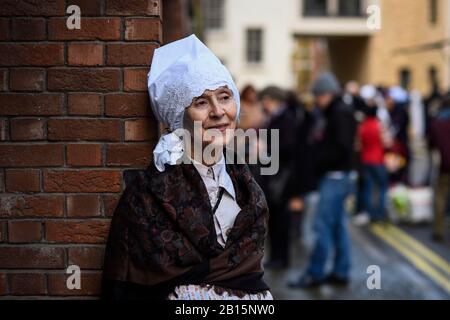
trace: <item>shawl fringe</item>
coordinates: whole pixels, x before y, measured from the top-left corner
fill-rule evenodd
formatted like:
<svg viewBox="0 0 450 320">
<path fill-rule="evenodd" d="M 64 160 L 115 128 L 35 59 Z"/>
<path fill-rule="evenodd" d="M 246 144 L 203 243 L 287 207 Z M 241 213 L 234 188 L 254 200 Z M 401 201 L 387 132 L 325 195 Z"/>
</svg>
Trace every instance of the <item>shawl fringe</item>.
<svg viewBox="0 0 450 320">
<path fill-rule="evenodd" d="M 213 289 L 214 292 L 219 295 L 223 295 L 224 292 L 226 292 L 231 296 L 235 296 L 242 299 L 245 295 L 252 294 L 256 294 L 261 295 L 264 299 L 267 296 L 269 291 L 267 290 L 260 291 L 244 290 L 237 289 L 220 286 L 214 285 L 212 285 L 208 283 L 198 283 L 200 284 L 195 284 L 202 288 L 211 289 Z M 171 293 L 175 295 L 175 297 L 179 298 L 178 294 L 174 289 Z"/>
</svg>

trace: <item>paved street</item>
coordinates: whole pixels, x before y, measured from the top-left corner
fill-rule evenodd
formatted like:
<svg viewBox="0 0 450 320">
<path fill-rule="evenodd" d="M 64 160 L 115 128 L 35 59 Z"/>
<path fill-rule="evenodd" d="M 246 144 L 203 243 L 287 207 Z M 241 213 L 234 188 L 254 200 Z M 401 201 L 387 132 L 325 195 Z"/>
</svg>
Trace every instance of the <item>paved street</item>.
<svg viewBox="0 0 450 320">
<path fill-rule="evenodd" d="M 265 276 L 275 299 L 450 299 L 450 238 L 442 244 L 436 244 L 429 239 L 430 226 L 398 227 L 388 225 L 386 226 L 371 226 L 363 227 L 349 226 L 352 240 L 352 260 L 353 266 L 351 275 L 352 281 L 348 287 L 342 288 L 325 285 L 317 289 L 291 289 L 286 286 L 287 280 L 296 278 L 301 272 L 307 263 L 308 247 L 298 241 L 293 241 L 291 254 L 292 260 L 290 267 L 284 270 L 266 270 Z M 381 289 L 367 289 L 367 278 L 371 275 L 366 272 L 369 265 L 376 265 L 380 267 L 381 273 Z M 268 254 L 270 248 L 266 248 Z"/>
</svg>

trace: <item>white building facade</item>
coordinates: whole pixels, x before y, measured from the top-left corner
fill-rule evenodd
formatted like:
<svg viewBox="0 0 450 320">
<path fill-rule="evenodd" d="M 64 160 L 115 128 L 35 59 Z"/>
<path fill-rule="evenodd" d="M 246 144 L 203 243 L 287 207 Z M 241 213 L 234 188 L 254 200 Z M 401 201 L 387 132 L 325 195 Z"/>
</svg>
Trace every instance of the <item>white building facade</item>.
<svg viewBox="0 0 450 320">
<path fill-rule="evenodd" d="M 311 39 L 323 38 L 344 39 L 352 38 L 365 40 L 373 34 L 376 30 L 368 28 L 366 10 L 369 5 L 376 4 L 378 0 L 281 0 L 277 1 L 269 0 L 204 0 L 204 14 L 206 26 L 204 34 L 204 41 L 208 46 L 224 63 L 235 77 L 238 87 L 252 83 L 258 90 L 268 85 L 277 85 L 284 88 L 299 89 L 299 74 L 306 70 L 310 77 L 316 68 L 316 62 L 307 51 L 311 51 L 311 44 L 301 47 L 302 39 L 307 42 Z M 343 58 L 337 56 L 334 60 Z"/>
</svg>

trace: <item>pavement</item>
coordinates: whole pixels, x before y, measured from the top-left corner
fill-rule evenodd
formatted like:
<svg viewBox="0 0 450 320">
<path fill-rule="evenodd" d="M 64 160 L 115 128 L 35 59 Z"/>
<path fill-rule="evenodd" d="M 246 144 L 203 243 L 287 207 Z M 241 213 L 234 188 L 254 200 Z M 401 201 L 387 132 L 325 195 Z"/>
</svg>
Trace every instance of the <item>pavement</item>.
<svg viewBox="0 0 450 320">
<path fill-rule="evenodd" d="M 338 287 L 327 284 L 315 289 L 296 289 L 288 288 L 286 284 L 291 279 L 296 279 L 306 267 L 313 242 L 298 234 L 293 235 L 291 241 L 291 262 L 288 268 L 279 270 L 265 269 L 265 279 L 268 284 L 275 299 L 299 300 L 354 299 L 419 299 L 446 300 L 450 299 L 450 236 L 441 243 L 431 241 L 431 229 L 430 225 L 410 226 L 398 226 L 391 224 L 374 224 L 362 227 L 355 226 L 349 223 L 349 229 L 352 241 L 352 259 L 351 282 L 346 288 Z M 379 288 L 369 285 L 374 283 L 371 270 L 378 267 L 380 272 L 379 283 Z M 266 240 L 266 260 L 271 250 Z"/>
</svg>

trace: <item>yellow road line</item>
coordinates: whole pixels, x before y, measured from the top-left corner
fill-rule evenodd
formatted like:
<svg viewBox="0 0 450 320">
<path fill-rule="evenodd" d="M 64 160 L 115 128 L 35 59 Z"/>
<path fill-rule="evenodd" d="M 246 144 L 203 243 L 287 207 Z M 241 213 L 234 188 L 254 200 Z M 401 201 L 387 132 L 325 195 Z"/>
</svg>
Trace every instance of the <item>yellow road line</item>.
<svg viewBox="0 0 450 320">
<path fill-rule="evenodd" d="M 382 239 L 389 244 L 400 253 L 416 267 L 430 278 L 437 284 L 450 294 L 450 278 L 443 275 L 429 264 L 427 261 L 418 255 L 386 231 L 386 229 L 378 225 L 374 225 L 370 227 L 371 231 Z"/>
<path fill-rule="evenodd" d="M 445 271 L 450 278 L 450 264 L 444 259 L 428 248 L 420 242 L 415 239 L 399 228 L 393 225 L 387 225 L 387 232 L 392 234 L 395 237 L 402 241 L 416 252 L 421 255 L 443 271 Z"/>
</svg>

